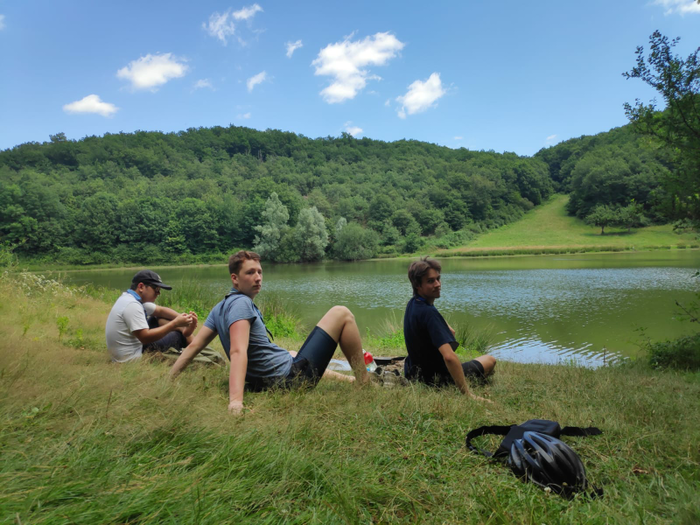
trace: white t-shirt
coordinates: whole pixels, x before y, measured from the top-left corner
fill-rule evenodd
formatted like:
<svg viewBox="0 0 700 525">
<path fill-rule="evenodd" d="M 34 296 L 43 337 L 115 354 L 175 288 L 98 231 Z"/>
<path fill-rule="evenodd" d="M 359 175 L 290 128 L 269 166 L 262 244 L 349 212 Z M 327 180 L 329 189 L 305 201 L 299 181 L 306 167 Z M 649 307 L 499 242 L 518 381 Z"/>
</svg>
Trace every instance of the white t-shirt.
<svg viewBox="0 0 700 525">
<path fill-rule="evenodd" d="M 131 332 L 149 328 L 147 318 L 155 312 L 156 307 L 155 303 L 148 302 L 142 304 L 132 295 L 128 292 L 124 292 L 115 303 L 107 319 L 105 331 L 107 345 L 112 361 L 117 362 L 127 362 L 141 357 L 143 345 Z"/>
</svg>

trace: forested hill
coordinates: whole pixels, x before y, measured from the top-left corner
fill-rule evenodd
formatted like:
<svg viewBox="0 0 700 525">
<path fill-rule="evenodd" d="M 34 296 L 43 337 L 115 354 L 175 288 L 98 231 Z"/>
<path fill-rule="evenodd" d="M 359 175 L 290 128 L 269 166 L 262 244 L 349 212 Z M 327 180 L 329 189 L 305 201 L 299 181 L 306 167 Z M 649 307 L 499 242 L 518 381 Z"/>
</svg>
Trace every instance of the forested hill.
<svg viewBox="0 0 700 525">
<path fill-rule="evenodd" d="M 545 151 L 536 158 L 450 148 L 414 141 L 387 142 L 349 137 L 311 139 L 291 133 L 231 126 L 174 133 L 144 132 L 113 134 L 70 142 L 61 132 L 46 143 L 28 143 L 0 152 L 0 241 L 14 245 L 18 254 L 73 263 L 182 261 L 206 254 L 227 253 L 234 247 L 256 247 L 272 260 L 289 261 L 321 258 L 358 259 L 381 253 L 415 252 L 429 237 L 433 243 L 447 246 L 466 241 L 475 232 L 517 220 L 525 211 L 542 202 L 553 192 Z"/>
<path fill-rule="evenodd" d="M 592 136 L 582 136 L 539 151 L 534 157 L 547 163 L 556 191 L 570 194 L 568 212 L 581 218 L 589 216 L 597 206 L 603 206 L 614 212 L 630 205 L 637 209 L 637 226 L 645 221 L 666 222 L 674 214 L 672 210 L 676 204 L 674 197 L 662 188 L 662 181 L 667 180 L 675 167 L 672 151 L 633 131 L 631 124 Z"/>
</svg>

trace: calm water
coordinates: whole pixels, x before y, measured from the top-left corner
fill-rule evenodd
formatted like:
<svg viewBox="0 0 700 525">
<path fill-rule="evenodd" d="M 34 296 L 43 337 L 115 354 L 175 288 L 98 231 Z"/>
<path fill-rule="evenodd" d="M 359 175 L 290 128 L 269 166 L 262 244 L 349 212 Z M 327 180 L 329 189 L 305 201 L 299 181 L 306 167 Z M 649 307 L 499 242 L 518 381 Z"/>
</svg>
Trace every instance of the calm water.
<svg viewBox="0 0 700 525">
<path fill-rule="evenodd" d="M 490 331 L 495 344 L 489 352 L 506 360 L 552 363 L 571 360 L 590 366 L 636 354 L 641 328 L 653 341 L 692 332 L 694 327 L 674 319 L 676 312 L 675 301 L 691 302 L 700 288 L 700 280 L 692 277 L 700 267 L 700 254 L 697 250 L 579 256 L 526 257 L 499 259 L 443 259 L 442 297 L 435 304 L 454 328 L 463 325 Z M 412 293 L 406 275 L 408 259 L 351 263 L 330 262 L 311 265 L 264 265 L 263 294 L 275 294 L 294 307 L 310 327 L 334 304 L 344 304 L 354 312 L 361 330 L 379 334 L 386 330 L 388 320 L 400 325 L 405 305 Z M 192 268 L 157 268 L 164 281 L 176 285 L 184 280 L 195 279 L 208 283 L 212 289 L 212 304 L 216 303 L 231 285 L 224 265 Z M 135 270 L 100 270 L 64 273 L 65 280 L 78 284 L 90 283 L 126 289 Z"/>
</svg>

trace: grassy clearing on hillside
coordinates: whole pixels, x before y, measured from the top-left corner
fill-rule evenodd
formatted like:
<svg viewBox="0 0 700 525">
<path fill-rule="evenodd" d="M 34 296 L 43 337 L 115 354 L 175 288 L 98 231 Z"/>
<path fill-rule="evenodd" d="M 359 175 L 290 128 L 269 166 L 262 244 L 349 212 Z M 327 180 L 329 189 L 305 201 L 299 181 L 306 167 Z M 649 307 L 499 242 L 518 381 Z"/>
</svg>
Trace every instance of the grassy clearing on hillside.
<svg viewBox="0 0 700 525">
<path fill-rule="evenodd" d="M 167 378 L 168 366 L 155 360 L 116 366 L 108 362 L 103 340 L 104 320 L 112 304 L 46 281 L 31 281 L 25 286 L 5 277 L 0 282 L 0 427 L 0 521 L 18 523 L 481 523 L 697 523 L 700 519 L 700 452 L 700 374 L 653 372 L 639 365 L 591 370 L 577 367 L 499 363 L 492 385 L 475 389 L 497 402 L 488 406 L 468 401 L 454 389 L 436 391 L 421 386 L 362 389 L 325 380 L 312 392 L 246 394 L 249 412 L 236 420 L 226 414 L 227 369 L 192 366 L 174 383 Z M 605 432 L 601 437 L 568 439 L 583 459 L 591 482 L 604 488 L 605 496 L 597 501 L 578 496 L 571 502 L 519 481 L 504 466 L 494 464 L 465 450 L 464 437 L 469 429 L 485 424 L 518 423 L 533 417 L 556 419 L 565 425 L 597 425 Z"/>
<path fill-rule="evenodd" d="M 586 225 L 583 221 L 567 215 L 565 207 L 569 197 L 565 195 L 555 195 L 547 203 L 528 212 L 521 220 L 482 235 L 462 248 L 436 251 L 440 255 L 499 255 L 511 253 L 561 253 L 581 251 L 617 251 L 698 247 L 700 243 L 695 233 L 674 234 L 671 225 L 653 226 L 635 229 L 628 233 L 626 229 L 607 228 L 605 235 L 601 235 L 599 228 Z"/>
</svg>

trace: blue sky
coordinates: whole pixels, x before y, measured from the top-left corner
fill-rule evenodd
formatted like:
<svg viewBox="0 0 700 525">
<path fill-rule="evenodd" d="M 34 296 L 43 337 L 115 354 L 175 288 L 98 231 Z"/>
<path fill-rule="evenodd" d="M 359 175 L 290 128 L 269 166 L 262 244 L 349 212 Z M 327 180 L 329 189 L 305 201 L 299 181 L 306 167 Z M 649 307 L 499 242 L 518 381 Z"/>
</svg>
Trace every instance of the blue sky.
<svg viewBox="0 0 700 525">
<path fill-rule="evenodd" d="M 260 129 L 281 129 L 314 138 L 343 133 L 387 141 L 414 139 L 448 146 L 532 155 L 541 148 L 569 138 L 606 131 L 626 123 L 622 103 L 639 98 L 647 102 L 656 94 L 638 80 L 625 80 L 620 74 L 634 66 L 636 45 L 647 45 L 649 36 L 656 28 L 668 37 L 682 37 L 677 52 L 685 57 L 700 45 L 700 7 L 695 0 L 485 1 L 278 1 L 153 1 L 0 0 L 0 150 L 31 141 L 45 142 L 51 134 L 64 131 L 69 139 L 136 130 L 176 131 L 196 127 L 239 125 Z"/>
</svg>

